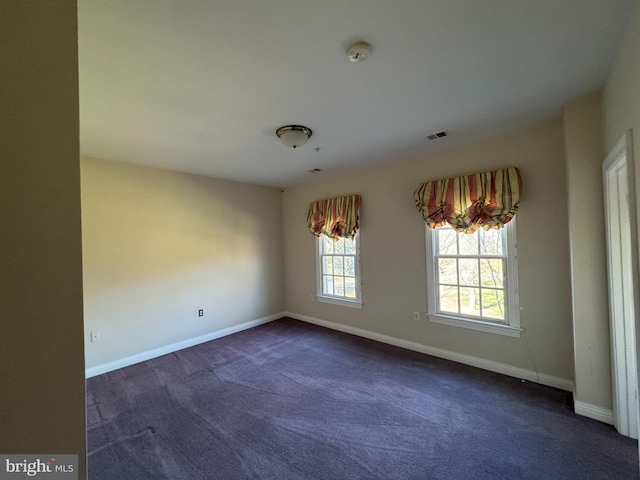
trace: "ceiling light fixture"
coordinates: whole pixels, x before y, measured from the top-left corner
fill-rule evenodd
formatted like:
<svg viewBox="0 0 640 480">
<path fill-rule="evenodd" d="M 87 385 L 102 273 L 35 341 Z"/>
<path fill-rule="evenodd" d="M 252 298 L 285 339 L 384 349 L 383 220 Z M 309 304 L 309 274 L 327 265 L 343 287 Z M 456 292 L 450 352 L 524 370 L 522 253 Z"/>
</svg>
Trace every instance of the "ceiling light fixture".
<svg viewBox="0 0 640 480">
<path fill-rule="evenodd" d="M 284 145 L 295 148 L 303 146 L 312 135 L 312 130 L 307 127 L 298 125 L 288 125 L 280 127 L 276 130 L 276 134 Z"/>
</svg>

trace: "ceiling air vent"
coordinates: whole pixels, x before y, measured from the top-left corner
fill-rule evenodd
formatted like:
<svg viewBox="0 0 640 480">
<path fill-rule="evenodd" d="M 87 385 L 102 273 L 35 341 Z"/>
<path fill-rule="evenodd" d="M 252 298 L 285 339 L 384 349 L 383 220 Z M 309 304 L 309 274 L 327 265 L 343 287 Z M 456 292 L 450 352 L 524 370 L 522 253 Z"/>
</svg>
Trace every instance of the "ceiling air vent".
<svg viewBox="0 0 640 480">
<path fill-rule="evenodd" d="M 427 137 L 429 140 L 433 140 L 447 136 L 447 133 L 443 131 L 444 132 L 440 132 L 433 134 L 427 136 Z"/>
</svg>

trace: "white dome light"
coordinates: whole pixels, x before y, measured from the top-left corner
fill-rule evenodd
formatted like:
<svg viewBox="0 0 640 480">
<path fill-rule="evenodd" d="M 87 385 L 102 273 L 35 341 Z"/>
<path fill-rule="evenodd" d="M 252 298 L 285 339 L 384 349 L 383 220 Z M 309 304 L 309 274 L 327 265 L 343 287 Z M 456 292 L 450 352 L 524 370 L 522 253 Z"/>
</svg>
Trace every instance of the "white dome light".
<svg viewBox="0 0 640 480">
<path fill-rule="evenodd" d="M 276 134 L 284 145 L 294 148 L 294 149 L 303 146 L 312 135 L 312 130 L 307 127 L 298 125 L 286 125 L 288 126 L 283 126 L 277 129 Z"/>
</svg>

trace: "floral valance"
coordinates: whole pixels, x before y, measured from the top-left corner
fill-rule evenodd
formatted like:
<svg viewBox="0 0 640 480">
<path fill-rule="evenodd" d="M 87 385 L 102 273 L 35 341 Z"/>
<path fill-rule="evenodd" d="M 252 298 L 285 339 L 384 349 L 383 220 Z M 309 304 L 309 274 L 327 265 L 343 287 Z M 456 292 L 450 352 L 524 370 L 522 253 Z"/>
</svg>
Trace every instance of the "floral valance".
<svg viewBox="0 0 640 480">
<path fill-rule="evenodd" d="M 505 169 L 480 173 L 467 176 L 446 179 L 427 182 L 421 185 L 414 193 L 416 205 L 429 227 L 434 228 L 441 226 L 448 222 L 455 231 L 467 233 L 472 233 L 478 229 L 501 228 L 512 219 L 518 208 L 522 184 L 519 170 L 514 167 Z"/>
<path fill-rule="evenodd" d="M 359 195 L 346 196 L 328 199 L 312 202 L 308 205 L 307 217 L 309 228 L 312 234 L 318 237 L 324 235 L 334 239 L 345 238 L 353 238 L 356 234 L 359 228 L 359 210 L 361 199 Z"/>
</svg>

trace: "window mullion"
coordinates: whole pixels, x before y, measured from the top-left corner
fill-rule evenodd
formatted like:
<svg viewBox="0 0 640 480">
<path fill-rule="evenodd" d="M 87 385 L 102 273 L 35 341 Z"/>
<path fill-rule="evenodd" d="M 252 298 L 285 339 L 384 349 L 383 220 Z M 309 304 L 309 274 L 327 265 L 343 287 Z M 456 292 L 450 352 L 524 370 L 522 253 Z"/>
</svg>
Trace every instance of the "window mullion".
<svg viewBox="0 0 640 480">
<path fill-rule="evenodd" d="M 480 259 L 481 257 L 479 256 L 476 261 L 478 276 L 478 281 L 477 285 L 479 297 L 478 301 L 480 306 L 479 310 L 480 314 L 480 317 L 483 317 L 483 312 L 482 305 L 483 307 L 482 290 L 482 277 Z M 479 239 L 478 242 L 478 251 L 480 254 L 480 248 Z M 480 237 L 480 235 L 478 235 L 478 240 Z"/>
<path fill-rule="evenodd" d="M 456 275 L 457 281 L 456 291 L 457 293 L 457 309 L 459 315 L 461 312 L 461 304 L 460 275 L 459 260 L 460 259 L 456 258 L 456 269 L 457 277 Z"/>
</svg>

